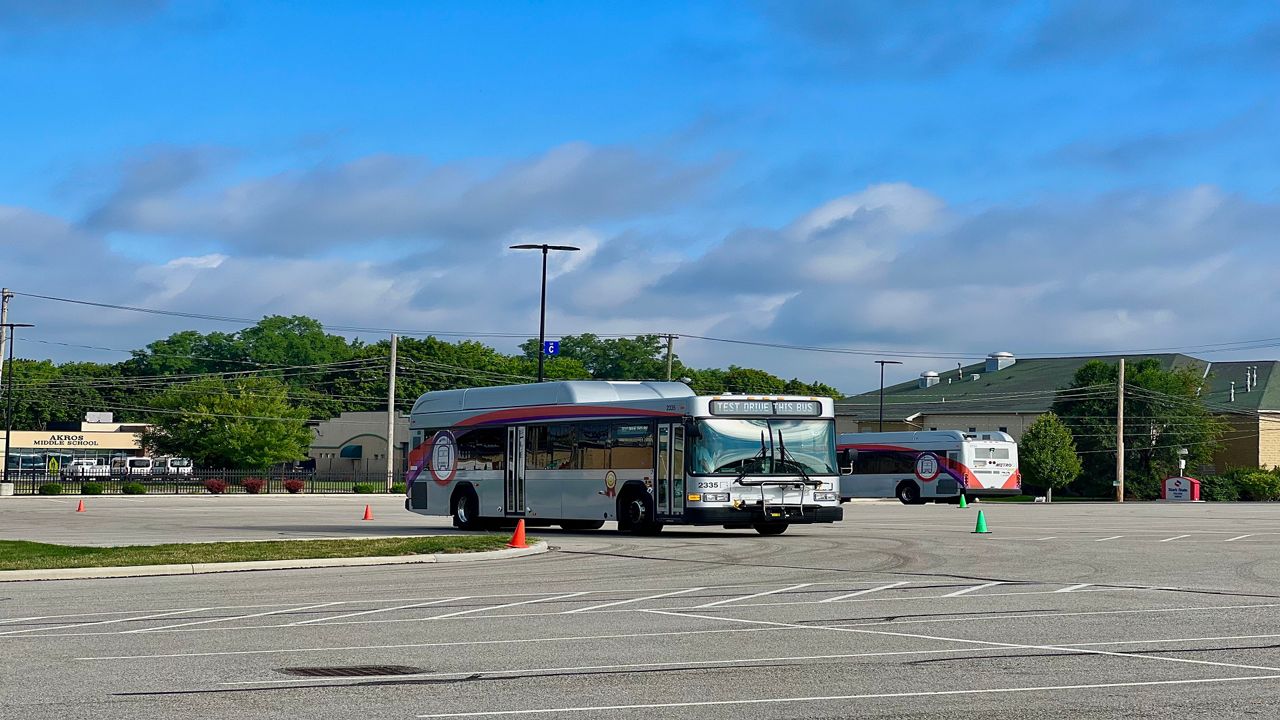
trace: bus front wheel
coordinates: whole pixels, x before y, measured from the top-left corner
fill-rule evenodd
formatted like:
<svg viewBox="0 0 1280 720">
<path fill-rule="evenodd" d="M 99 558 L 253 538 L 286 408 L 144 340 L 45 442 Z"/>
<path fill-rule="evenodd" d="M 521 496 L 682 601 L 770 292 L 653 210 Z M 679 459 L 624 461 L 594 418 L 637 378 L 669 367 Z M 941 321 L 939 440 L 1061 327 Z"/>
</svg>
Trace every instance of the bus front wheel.
<svg viewBox="0 0 1280 720">
<path fill-rule="evenodd" d="M 479 530 L 484 529 L 484 524 L 479 515 L 478 498 L 473 490 L 467 488 L 455 494 L 453 501 L 453 525 L 462 530 Z"/>
<path fill-rule="evenodd" d="M 654 511 L 652 501 L 647 493 L 633 490 L 621 498 L 619 504 L 619 530 L 636 535 L 654 535 L 661 531 L 662 525 L 654 520 Z"/>
<path fill-rule="evenodd" d="M 922 499 L 920 489 L 914 482 L 903 482 L 897 487 L 896 494 L 897 498 L 904 504 L 909 505 L 922 504 Z"/>
</svg>

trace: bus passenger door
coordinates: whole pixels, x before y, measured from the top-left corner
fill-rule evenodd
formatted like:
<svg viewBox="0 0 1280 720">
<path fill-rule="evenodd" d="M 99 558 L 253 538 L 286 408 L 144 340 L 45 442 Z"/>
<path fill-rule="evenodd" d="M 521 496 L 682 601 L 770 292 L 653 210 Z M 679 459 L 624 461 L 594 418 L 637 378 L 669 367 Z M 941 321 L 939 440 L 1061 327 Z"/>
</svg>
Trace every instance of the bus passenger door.
<svg viewBox="0 0 1280 720">
<path fill-rule="evenodd" d="M 684 426 L 677 424 L 658 424 L 657 457 L 655 500 L 655 510 L 658 515 L 679 516 L 684 514 L 685 493 L 684 459 L 685 443 Z"/>
<path fill-rule="evenodd" d="M 504 511 L 507 516 L 524 516 L 526 508 L 525 485 L 525 473 L 526 457 L 525 452 L 526 430 L 522 425 L 518 427 L 508 427 L 508 436 L 505 467 L 505 492 Z"/>
</svg>

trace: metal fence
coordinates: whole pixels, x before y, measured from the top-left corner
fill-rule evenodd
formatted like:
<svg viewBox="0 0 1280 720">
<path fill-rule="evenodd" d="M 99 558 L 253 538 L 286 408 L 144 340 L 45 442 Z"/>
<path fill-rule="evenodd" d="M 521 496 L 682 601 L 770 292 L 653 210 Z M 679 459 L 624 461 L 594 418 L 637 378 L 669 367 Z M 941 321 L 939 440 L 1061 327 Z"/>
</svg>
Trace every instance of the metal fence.
<svg viewBox="0 0 1280 720">
<path fill-rule="evenodd" d="M 87 494 L 247 494 L 285 493 L 326 494 L 364 492 L 388 492 L 386 472 L 320 473 L 239 470 L 195 470 L 191 475 L 133 475 L 119 474 L 96 476 L 65 472 L 53 473 L 25 470 L 20 471 L 10 470 L 9 478 L 17 495 L 46 494 L 85 494 L 86 486 L 90 486 Z M 396 483 L 402 483 L 402 476 L 397 472 Z M 49 485 L 60 485 L 57 492 Z M 403 492 L 403 487 L 397 487 L 396 492 Z"/>
</svg>

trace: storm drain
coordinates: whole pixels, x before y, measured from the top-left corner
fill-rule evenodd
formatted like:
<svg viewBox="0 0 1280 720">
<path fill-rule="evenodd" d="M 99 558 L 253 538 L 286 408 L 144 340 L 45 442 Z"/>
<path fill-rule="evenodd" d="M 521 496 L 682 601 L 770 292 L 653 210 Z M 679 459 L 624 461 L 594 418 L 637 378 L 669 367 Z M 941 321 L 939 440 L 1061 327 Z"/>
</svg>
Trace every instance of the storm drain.
<svg viewBox="0 0 1280 720">
<path fill-rule="evenodd" d="M 363 677 L 386 676 L 399 676 L 417 674 L 424 672 L 421 668 L 407 666 L 385 665 L 365 666 L 302 667 L 284 668 L 277 670 L 285 674 L 303 677 Z"/>
</svg>

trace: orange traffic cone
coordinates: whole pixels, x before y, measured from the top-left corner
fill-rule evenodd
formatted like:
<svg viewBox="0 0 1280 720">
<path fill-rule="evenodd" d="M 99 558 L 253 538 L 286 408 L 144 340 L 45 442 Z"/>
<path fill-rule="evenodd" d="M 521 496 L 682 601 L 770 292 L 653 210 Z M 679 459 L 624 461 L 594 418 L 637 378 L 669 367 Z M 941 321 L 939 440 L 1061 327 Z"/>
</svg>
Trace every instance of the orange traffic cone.
<svg viewBox="0 0 1280 720">
<path fill-rule="evenodd" d="M 518 523 L 511 539 L 508 544 L 508 547 L 521 549 L 529 547 L 526 542 L 525 529 L 525 521 L 521 518 Z"/>
<path fill-rule="evenodd" d="M 85 512 L 85 509 L 83 499 L 81 499 L 78 504 L 76 511 L 77 513 L 81 513 Z"/>
<path fill-rule="evenodd" d="M 374 519 L 372 514 L 370 505 L 366 505 L 364 512 L 363 519 L 365 521 L 370 521 Z"/>
</svg>

